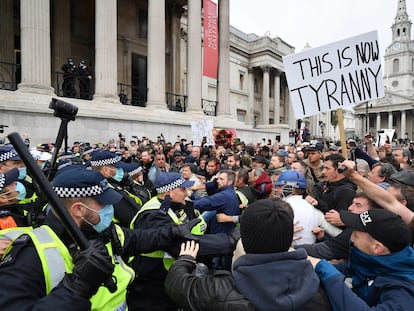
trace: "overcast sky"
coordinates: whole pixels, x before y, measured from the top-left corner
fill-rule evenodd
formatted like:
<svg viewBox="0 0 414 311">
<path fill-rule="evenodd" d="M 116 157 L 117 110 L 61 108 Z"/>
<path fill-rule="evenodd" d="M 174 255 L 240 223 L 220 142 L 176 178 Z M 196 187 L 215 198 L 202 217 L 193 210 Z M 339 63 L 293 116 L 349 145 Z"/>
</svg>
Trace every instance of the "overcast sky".
<svg viewBox="0 0 414 311">
<path fill-rule="evenodd" d="M 296 52 L 300 52 L 307 43 L 312 47 L 316 47 L 351 37 L 374 30 L 378 30 L 378 36 L 381 49 L 381 56 L 384 57 L 385 49 L 390 43 L 392 36 L 390 28 L 396 15 L 398 0 L 230 0 L 230 24 L 246 33 L 254 33 L 261 36 L 270 33 L 270 37 L 277 36 L 295 47 Z M 407 11 L 412 22 L 414 18 L 414 0 L 406 0 Z"/>
</svg>

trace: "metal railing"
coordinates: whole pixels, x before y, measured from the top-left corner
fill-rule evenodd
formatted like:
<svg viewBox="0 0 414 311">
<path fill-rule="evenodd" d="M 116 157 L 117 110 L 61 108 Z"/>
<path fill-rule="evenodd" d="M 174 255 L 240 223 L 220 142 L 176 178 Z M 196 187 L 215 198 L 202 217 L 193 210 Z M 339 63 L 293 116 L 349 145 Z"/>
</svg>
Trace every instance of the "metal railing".
<svg viewBox="0 0 414 311">
<path fill-rule="evenodd" d="M 167 92 L 166 95 L 167 106 L 169 110 L 174 111 L 182 112 L 186 112 L 187 104 L 187 97 L 186 95 L 182 95 L 170 93 Z"/>
<path fill-rule="evenodd" d="M 118 83 L 118 94 L 120 102 L 124 105 L 128 105 L 146 107 L 147 99 L 147 95 L 148 89 L 144 87 L 139 87 L 126 84 L 122 83 Z"/>
<path fill-rule="evenodd" d="M 217 101 L 202 99 L 202 109 L 205 115 L 212 116 L 216 116 L 217 114 L 217 110 L 216 112 L 217 106 Z"/>
<path fill-rule="evenodd" d="M 20 83 L 21 68 L 20 64 L 9 63 L 5 62 L 0 62 L 0 89 L 3 90 L 8 90 L 13 91 L 17 90 L 17 84 Z"/>
<path fill-rule="evenodd" d="M 94 79 L 91 80 L 79 79 L 79 76 L 75 74 L 69 75 L 64 73 L 60 71 L 53 72 L 52 85 L 55 91 L 56 95 L 63 97 L 76 98 L 89 100 L 93 99 L 95 83 L 94 85 Z"/>
</svg>

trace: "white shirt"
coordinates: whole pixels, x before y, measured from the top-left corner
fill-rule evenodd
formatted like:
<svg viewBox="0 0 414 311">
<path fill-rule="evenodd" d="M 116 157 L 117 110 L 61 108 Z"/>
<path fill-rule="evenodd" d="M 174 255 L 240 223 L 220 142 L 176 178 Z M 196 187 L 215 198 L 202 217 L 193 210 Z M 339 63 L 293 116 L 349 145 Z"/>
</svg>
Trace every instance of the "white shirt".
<svg viewBox="0 0 414 311">
<path fill-rule="evenodd" d="M 314 207 L 310 204 L 300 195 L 292 195 L 284 198 L 283 200 L 290 204 L 294 212 L 294 222 L 300 221 L 298 225 L 304 227 L 304 231 L 298 232 L 298 235 L 302 238 L 296 241 L 293 241 L 292 245 L 308 244 L 312 244 L 316 242 L 316 236 L 312 233 L 312 229 L 316 227 L 320 227 L 325 230 L 328 235 L 332 236 L 336 236 L 343 231 L 337 227 L 330 224 L 326 221 L 323 213 L 319 210 Z"/>
</svg>

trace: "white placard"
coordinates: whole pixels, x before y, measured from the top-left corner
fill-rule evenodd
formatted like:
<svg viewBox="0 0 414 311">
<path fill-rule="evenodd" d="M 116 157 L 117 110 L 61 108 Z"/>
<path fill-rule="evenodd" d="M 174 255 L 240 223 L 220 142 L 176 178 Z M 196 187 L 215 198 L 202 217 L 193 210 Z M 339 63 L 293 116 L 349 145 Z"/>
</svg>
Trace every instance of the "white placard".
<svg viewBox="0 0 414 311">
<path fill-rule="evenodd" d="M 350 107 L 356 104 L 384 96 L 384 91 L 382 79 L 382 70 L 378 39 L 377 30 L 327 45 L 282 57 L 292 103 L 296 119 L 300 119 L 323 112 Z"/>
<path fill-rule="evenodd" d="M 201 146 L 202 141 L 204 136 L 205 137 L 206 137 L 207 142 L 205 143 L 208 145 L 214 145 L 214 139 L 212 131 L 213 129 L 213 121 L 211 120 L 199 120 L 197 121 L 193 121 L 191 122 L 191 126 L 193 145 L 196 146 Z"/>
<path fill-rule="evenodd" d="M 394 135 L 395 130 L 393 129 L 381 129 L 377 134 L 377 146 L 381 146 L 384 145 L 388 139 L 390 144 Z"/>
</svg>

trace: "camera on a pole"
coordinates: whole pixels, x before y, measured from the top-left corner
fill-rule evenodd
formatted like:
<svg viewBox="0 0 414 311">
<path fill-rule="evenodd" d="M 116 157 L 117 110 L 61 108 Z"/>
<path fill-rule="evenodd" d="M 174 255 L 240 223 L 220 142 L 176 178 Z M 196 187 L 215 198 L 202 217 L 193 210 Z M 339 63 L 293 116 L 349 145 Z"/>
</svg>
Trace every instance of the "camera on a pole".
<svg viewBox="0 0 414 311">
<path fill-rule="evenodd" d="M 76 117 L 76 115 L 78 111 L 78 107 L 74 105 L 64 101 L 54 98 L 52 98 L 52 100 L 49 106 L 49 108 L 54 110 L 54 116 L 61 118 L 68 119 L 72 121 L 74 121 Z"/>
</svg>

